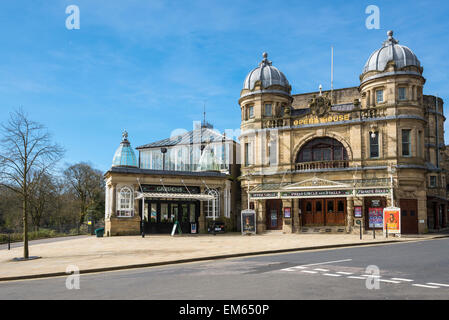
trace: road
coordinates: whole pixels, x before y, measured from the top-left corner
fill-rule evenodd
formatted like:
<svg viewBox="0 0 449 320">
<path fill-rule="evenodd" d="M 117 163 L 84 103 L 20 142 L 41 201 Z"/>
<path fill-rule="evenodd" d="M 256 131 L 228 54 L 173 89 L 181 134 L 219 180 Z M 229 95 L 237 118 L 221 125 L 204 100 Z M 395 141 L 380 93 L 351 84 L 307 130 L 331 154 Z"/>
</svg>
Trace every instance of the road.
<svg viewBox="0 0 449 320">
<path fill-rule="evenodd" d="M 0 299 L 170 299 L 245 299 L 306 300 L 311 299 L 449 299 L 449 238 L 383 245 L 269 255 L 159 267 L 81 275 L 79 291 L 66 289 L 66 277 L 0 283 Z M 366 268 L 373 265 L 379 267 L 379 289 L 368 289 L 366 284 L 368 276 L 373 274 Z M 371 277 L 367 281 L 372 284 L 375 278 Z"/>
</svg>

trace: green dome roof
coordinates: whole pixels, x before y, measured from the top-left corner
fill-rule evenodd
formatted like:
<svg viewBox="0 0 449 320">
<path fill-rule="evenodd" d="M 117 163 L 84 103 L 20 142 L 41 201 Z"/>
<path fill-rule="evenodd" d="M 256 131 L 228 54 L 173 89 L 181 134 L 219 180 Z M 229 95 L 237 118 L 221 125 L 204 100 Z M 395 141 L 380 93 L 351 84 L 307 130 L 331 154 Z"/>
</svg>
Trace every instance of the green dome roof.
<svg viewBox="0 0 449 320">
<path fill-rule="evenodd" d="M 122 141 L 120 145 L 116 151 L 112 162 L 112 166 L 115 167 L 123 166 L 132 167 L 138 167 L 137 159 L 128 139 L 128 134 L 125 130 L 122 135 Z"/>
</svg>

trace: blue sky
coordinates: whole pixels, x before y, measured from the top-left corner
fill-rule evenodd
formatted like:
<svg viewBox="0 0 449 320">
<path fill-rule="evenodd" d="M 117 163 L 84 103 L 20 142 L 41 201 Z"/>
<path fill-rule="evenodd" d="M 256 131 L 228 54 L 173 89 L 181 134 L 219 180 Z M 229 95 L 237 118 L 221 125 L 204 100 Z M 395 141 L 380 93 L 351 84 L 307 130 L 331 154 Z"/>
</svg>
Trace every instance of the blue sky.
<svg viewBox="0 0 449 320">
<path fill-rule="evenodd" d="M 334 88 L 358 86 L 360 73 L 370 53 L 380 47 L 389 29 L 394 30 L 396 39 L 413 50 L 424 66 L 425 94 L 438 94 L 449 104 L 449 5 L 447 1 L 229 1 L 97 0 L 43 1 L 16 0 L 0 2 L 0 32 L 2 40 L 0 54 L 0 122 L 5 121 L 12 110 L 22 107 L 32 119 L 47 126 L 57 142 L 67 149 L 62 164 L 88 161 L 103 171 L 108 169 L 124 128 L 128 130 L 133 147 L 168 137 L 175 128 L 191 129 L 193 121 L 202 119 L 203 104 L 206 103 L 207 118 L 219 130 L 236 129 L 240 126 L 239 95 L 245 75 L 260 62 L 262 52 L 269 52 L 269 58 L 287 77 L 295 93 L 316 91 L 320 82 L 325 90 L 330 87 L 330 47 L 334 45 Z M 65 28 L 66 7 L 73 4 L 80 8 L 80 30 L 69 30 Z M 368 30 L 365 25 L 367 5 L 377 5 L 380 9 L 380 30 Z"/>
</svg>

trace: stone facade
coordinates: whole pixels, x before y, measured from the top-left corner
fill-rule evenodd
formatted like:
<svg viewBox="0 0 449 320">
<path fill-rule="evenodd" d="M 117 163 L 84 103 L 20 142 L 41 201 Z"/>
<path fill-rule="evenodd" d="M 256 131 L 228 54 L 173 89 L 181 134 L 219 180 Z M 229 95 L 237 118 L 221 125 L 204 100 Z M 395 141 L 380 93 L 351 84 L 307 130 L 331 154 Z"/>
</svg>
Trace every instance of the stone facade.
<svg viewBox="0 0 449 320">
<path fill-rule="evenodd" d="M 383 56 L 378 59 L 387 59 L 385 68 L 381 70 L 365 67 L 358 87 L 291 95 L 290 84 L 265 86 L 263 81 L 254 81 L 254 88 L 243 88 L 239 102 L 242 116 L 241 125 L 242 183 L 250 185 L 250 199 L 257 213 L 258 232 L 263 232 L 269 229 L 281 230 L 286 233 L 299 232 L 312 228 L 342 232 L 359 232 L 359 220 L 363 231 L 371 228 L 368 217 L 376 215 L 377 209 L 394 205 L 402 208 L 403 233 L 424 233 L 447 226 L 446 165 L 444 151 L 444 127 L 443 100 L 423 93 L 424 83 L 423 70 L 416 57 L 407 57 L 406 63 Z M 391 33 L 383 48 L 393 48 L 397 50 L 398 45 Z M 282 212 L 285 207 L 291 208 L 292 216 L 287 219 Z M 247 202 L 248 192 L 242 187 L 242 203 Z M 361 210 L 361 216 L 356 218 L 354 210 Z M 262 62 L 259 68 L 268 68 Z"/>
</svg>

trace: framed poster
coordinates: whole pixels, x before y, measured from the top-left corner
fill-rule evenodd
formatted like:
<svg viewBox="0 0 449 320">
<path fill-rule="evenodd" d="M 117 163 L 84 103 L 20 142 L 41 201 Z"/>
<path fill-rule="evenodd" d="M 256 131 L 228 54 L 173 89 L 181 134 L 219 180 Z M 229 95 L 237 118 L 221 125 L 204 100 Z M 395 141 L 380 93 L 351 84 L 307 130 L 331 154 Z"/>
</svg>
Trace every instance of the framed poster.
<svg viewBox="0 0 449 320">
<path fill-rule="evenodd" d="M 354 217 L 357 218 L 362 218 L 362 206 L 355 206 L 354 209 Z"/>
<path fill-rule="evenodd" d="M 289 207 L 285 207 L 284 210 L 284 218 L 291 218 L 291 208 Z"/>
<path fill-rule="evenodd" d="M 369 228 L 383 228 L 383 209 L 381 208 L 370 208 L 368 209 L 369 221 Z"/>
<path fill-rule="evenodd" d="M 241 230 L 242 234 L 256 234 L 256 214 L 255 210 L 249 209 L 241 211 Z"/>
<path fill-rule="evenodd" d="M 384 234 L 388 229 L 388 234 L 400 234 L 401 232 L 401 209 L 396 207 L 389 207 L 383 209 L 383 226 Z"/>
</svg>

